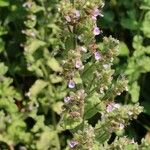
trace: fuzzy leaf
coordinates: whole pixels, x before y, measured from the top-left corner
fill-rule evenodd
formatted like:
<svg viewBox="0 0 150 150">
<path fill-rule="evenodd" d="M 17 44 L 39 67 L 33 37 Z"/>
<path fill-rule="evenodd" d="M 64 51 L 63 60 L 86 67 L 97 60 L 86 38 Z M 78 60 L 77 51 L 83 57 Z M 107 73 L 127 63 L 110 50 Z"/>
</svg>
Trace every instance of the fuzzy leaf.
<svg viewBox="0 0 150 150">
<path fill-rule="evenodd" d="M 53 71 L 58 72 L 62 72 L 63 70 L 63 69 L 60 65 L 58 61 L 54 58 L 50 57 L 52 58 L 49 58 L 48 62 L 47 60 L 47 64 Z"/>
<path fill-rule="evenodd" d="M 29 53 L 33 54 L 36 50 L 45 45 L 46 43 L 40 40 L 36 39 L 35 39 L 33 40 L 32 40 L 30 44 L 26 47 L 27 51 L 29 51 Z"/>
<path fill-rule="evenodd" d="M 87 98 L 85 106 L 85 118 L 88 119 L 95 115 L 95 114 L 101 110 L 101 100 L 100 102 L 98 93 L 94 92 L 96 93 L 92 93 L 94 94 L 88 98 Z"/>
<path fill-rule="evenodd" d="M 48 83 L 44 81 L 39 79 L 39 80 L 36 81 L 32 86 L 29 91 L 29 92 L 31 95 L 32 96 L 37 96 L 48 84 Z"/>
<path fill-rule="evenodd" d="M 131 98 L 132 102 L 136 103 L 137 101 L 138 103 L 139 97 L 140 88 L 137 82 L 134 82 L 130 87 L 129 91 L 131 95 Z"/>
<path fill-rule="evenodd" d="M 145 16 L 144 20 L 142 24 L 142 28 L 141 29 L 146 37 L 150 38 L 150 28 L 149 30 L 150 22 L 150 11 L 148 11 L 145 15 Z"/>
</svg>

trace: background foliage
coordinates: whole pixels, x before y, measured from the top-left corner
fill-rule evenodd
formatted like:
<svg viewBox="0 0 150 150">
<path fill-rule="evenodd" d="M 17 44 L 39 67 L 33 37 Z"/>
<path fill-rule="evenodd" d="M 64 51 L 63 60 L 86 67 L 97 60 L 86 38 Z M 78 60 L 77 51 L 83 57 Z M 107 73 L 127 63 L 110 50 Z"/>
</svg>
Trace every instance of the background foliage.
<svg viewBox="0 0 150 150">
<path fill-rule="evenodd" d="M 68 50 L 75 45 L 69 45 L 73 39 L 72 35 L 66 34 L 66 30 L 62 33 L 64 27 L 61 21 L 61 17 L 56 8 L 59 1 L 55 0 L 49 1 L 38 0 L 32 1 L 32 8 L 22 0 L 0 0 L 0 123 L 0 149 L 18 149 L 22 150 L 29 149 L 52 149 L 56 150 L 63 149 L 69 149 L 68 145 L 69 141 L 73 137 L 72 133 L 77 132 L 72 130 L 64 130 L 60 128 L 63 99 L 68 94 L 67 84 L 62 75 L 64 68 L 60 65 L 65 57 L 67 52 L 61 53 L 64 47 Z M 150 69 L 150 60 L 149 56 L 150 52 L 150 1 L 148 0 L 125 0 L 110 0 L 106 0 L 103 12 L 104 18 L 98 18 L 97 23 L 101 30 L 103 30 L 103 35 L 112 36 L 120 40 L 120 51 L 118 59 L 115 59 L 115 63 L 113 67 L 116 71 L 115 76 L 121 76 L 125 73 L 129 81 L 128 86 L 129 90 L 117 97 L 117 100 L 126 106 L 122 108 L 122 112 L 125 112 L 124 108 L 134 105 L 138 108 L 137 101 L 144 107 L 144 112 L 139 115 L 138 118 L 133 120 L 130 125 L 126 126 L 125 131 L 114 132 L 111 136 L 106 134 L 103 138 L 98 140 L 105 141 L 109 139 L 109 143 L 115 142 L 111 145 L 106 144 L 100 145 L 102 149 L 117 149 L 120 143 L 128 143 L 130 146 L 123 145 L 125 149 L 140 149 L 147 150 L 150 142 L 149 136 L 150 126 L 149 122 L 150 108 L 149 110 L 150 103 L 149 99 L 150 95 L 149 87 L 150 83 L 149 73 Z M 86 116 L 89 122 L 95 122 L 99 117 L 92 112 Z M 141 146 L 136 145 L 132 146 L 128 140 L 123 138 L 118 139 L 124 135 L 133 139 Z M 98 101 L 95 92 L 88 100 L 90 104 L 86 106 L 89 107 L 96 105 L 90 102 L 91 100 Z M 90 74 L 93 70 L 83 76 L 83 82 L 88 85 L 90 78 Z M 104 128 L 99 129 L 103 124 L 98 122 L 96 126 L 98 133 L 103 133 Z M 101 35 L 96 37 L 97 42 L 99 47 L 103 47 Z M 77 74 L 75 80 L 80 84 L 79 74 Z M 91 55 L 87 55 L 84 60 L 88 60 Z M 79 138 L 80 132 L 73 136 Z M 96 139 L 100 136 L 96 134 Z M 110 116 L 115 118 L 114 114 Z M 75 128 L 78 125 L 74 124 Z M 63 39 L 62 35 L 66 37 Z M 94 114 L 95 116 L 91 118 Z M 69 124 L 69 129 L 71 128 Z"/>
</svg>

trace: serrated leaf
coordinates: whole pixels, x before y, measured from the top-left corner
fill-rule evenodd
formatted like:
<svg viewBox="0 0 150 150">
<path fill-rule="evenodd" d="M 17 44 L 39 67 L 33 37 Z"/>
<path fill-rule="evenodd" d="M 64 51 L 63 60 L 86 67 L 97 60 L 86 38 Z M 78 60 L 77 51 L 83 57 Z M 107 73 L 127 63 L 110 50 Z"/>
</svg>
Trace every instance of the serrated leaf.
<svg viewBox="0 0 150 150">
<path fill-rule="evenodd" d="M 132 102 L 136 103 L 137 101 L 138 103 L 139 97 L 140 88 L 137 82 L 134 82 L 129 88 L 129 93 L 131 94 L 131 98 Z"/>
<path fill-rule="evenodd" d="M 101 110 L 101 101 L 100 101 L 98 93 L 94 92 L 96 93 L 91 94 L 93 95 L 91 96 L 86 99 L 85 110 L 85 114 L 84 115 L 86 119 L 88 119 L 95 115 L 95 114 Z"/>
<path fill-rule="evenodd" d="M 27 46 L 26 45 L 26 50 L 31 54 L 32 54 L 38 49 L 46 44 L 45 42 L 37 39 L 33 39 L 35 40 L 32 40 L 30 44 Z"/>
<path fill-rule="evenodd" d="M 46 150 L 50 148 L 51 146 L 52 144 L 53 146 L 53 142 L 51 141 L 56 140 L 56 137 L 57 133 L 55 131 L 49 130 L 48 129 L 46 130 L 42 133 L 38 142 L 37 143 L 37 149 L 40 150 Z"/>
<path fill-rule="evenodd" d="M 83 82 L 87 84 L 89 84 L 89 83 L 93 78 L 93 73 L 96 69 L 95 64 L 89 63 L 85 65 L 84 71 L 81 77 L 82 77 Z"/>
<path fill-rule="evenodd" d="M 143 38 L 142 36 L 136 35 L 133 37 L 133 41 L 132 45 L 135 50 L 140 50 L 142 48 Z"/>
<path fill-rule="evenodd" d="M 50 75 L 50 77 L 51 83 L 55 83 L 53 84 L 58 83 L 62 82 L 63 79 L 61 79 L 63 78 L 54 74 Z"/>
<path fill-rule="evenodd" d="M 65 114 L 63 120 L 62 124 L 63 128 L 68 129 L 73 129 L 82 123 L 82 118 L 77 118 L 75 119 L 74 117 L 74 119 L 69 116 L 70 115 Z"/>
<path fill-rule="evenodd" d="M 58 61 L 53 57 L 52 57 L 48 59 L 47 64 L 53 71 L 58 72 L 62 72 L 63 70 L 63 69 L 60 65 Z"/>
<path fill-rule="evenodd" d="M 150 38 L 150 28 L 149 30 L 150 24 L 150 11 L 148 11 L 145 15 L 144 20 L 143 20 L 141 29 L 146 37 Z"/>
<path fill-rule="evenodd" d="M 33 96 L 37 96 L 48 84 L 48 82 L 46 82 L 43 80 L 39 80 L 41 79 L 37 80 L 36 81 L 29 90 L 30 95 Z"/>
<path fill-rule="evenodd" d="M 99 120 L 95 127 L 94 131 L 95 133 L 95 137 L 96 141 L 100 142 L 101 143 L 105 143 L 103 142 L 108 141 L 111 135 L 111 131 L 110 133 L 109 129 L 106 128 L 108 128 L 106 123 L 106 126 L 103 126 L 103 123 L 102 125 L 100 121 Z"/>
<path fill-rule="evenodd" d="M 63 102 L 59 101 L 61 102 L 57 102 L 52 105 L 52 107 L 53 111 L 57 113 L 59 116 L 62 112 L 62 110 Z"/>
</svg>

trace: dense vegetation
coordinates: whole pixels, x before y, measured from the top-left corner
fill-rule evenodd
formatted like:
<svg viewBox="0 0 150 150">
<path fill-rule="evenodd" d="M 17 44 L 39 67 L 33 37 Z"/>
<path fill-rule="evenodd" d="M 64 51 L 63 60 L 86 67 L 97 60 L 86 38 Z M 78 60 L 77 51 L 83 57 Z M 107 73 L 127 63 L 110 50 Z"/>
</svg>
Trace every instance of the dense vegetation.
<svg viewBox="0 0 150 150">
<path fill-rule="evenodd" d="M 80 150 L 148 150 L 150 146 L 150 125 L 149 121 L 150 117 L 150 103 L 149 99 L 150 95 L 149 87 L 150 83 L 150 79 L 149 75 L 150 69 L 150 1 L 148 0 L 106 0 L 104 7 L 104 2 L 100 0 L 25 0 L 0 0 L 0 149 L 5 150 L 67 150 L 71 149 Z"/>
</svg>

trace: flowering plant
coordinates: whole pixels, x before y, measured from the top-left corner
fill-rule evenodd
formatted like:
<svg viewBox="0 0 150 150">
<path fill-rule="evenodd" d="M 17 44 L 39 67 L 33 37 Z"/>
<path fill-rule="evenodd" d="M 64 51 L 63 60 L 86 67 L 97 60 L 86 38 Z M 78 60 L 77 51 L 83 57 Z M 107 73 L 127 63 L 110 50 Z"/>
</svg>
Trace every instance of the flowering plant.
<svg viewBox="0 0 150 150">
<path fill-rule="evenodd" d="M 20 1 L 2 1 L 0 3 L 0 7 L 5 7 L 9 10 L 10 14 L 6 18 L 2 20 L 2 27 L 0 29 L 0 35 L 6 35 L 12 38 L 12 43 L 3 36 L 0 40 L 3 46 L 2 51 L 2 56 L 7 59 L 6 64 L 0 62 L 0 80 L 1 84 L 0 89 L 0 116 L 1 121 L 0 132 L 1 132 L 0 139 L 0 148 L 5 149 L 17 149 L 46 150 L 50 149 L 55 150 L 67 149 L 84 150 L 118 149 L 122 150 L 127 149 L 135 149 L 148 146 L 144 139 L 140 146 L 132 140 L 123 135 L 124 128 L 128 125 L 130 120 L 135 119 L 142 112 L 142 108 L 139 104 L 129 105 L 125 105 L 121 104 L 119 95 L 125 90 L 127 90 L 127 80 L 123 75 L 117 76 L 114 69 L 113 64 L 118 54 L 119 49 L 118 44 L 120 42 L 112 37 L 103 37 L 103 33 L 101 29 L 97 24 L 97 19 L 103 16 L 102 8 L 104 7 L 104 3 L 99 0 L 54 0 L 50 1 L 46 0 L 27 0 L 26 2 Z M 17 64 L 8 54 L 10 49 L 15 46 L 19 55 L 14 57 L 18 60 Z M 16 15 L 21 11 L 21 17 Z M 102 44 L 96 44 L 98 40 Z M 7 76 L 7 75 L 14 79 L 14 81 Z M 13 36 L 18 37 L 13 40 Z M 116 138 L 112 138 L 115 133 Z"/>
</svg>

